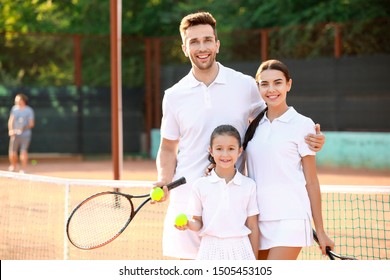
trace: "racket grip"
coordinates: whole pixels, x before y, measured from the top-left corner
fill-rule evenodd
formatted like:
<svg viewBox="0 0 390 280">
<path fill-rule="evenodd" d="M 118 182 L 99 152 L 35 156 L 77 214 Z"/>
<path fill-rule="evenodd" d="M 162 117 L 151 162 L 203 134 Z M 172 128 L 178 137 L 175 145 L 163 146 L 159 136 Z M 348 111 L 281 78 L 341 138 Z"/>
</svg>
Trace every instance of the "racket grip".
<svg viewBox="0 0 390 280">
<path fill-rule="evenodd" d="M 182 177 L 174 181 L 167 185 L 168 190 L 171 190 L 181 185 L 186 183 L 186 181 L 185 177 Z"/>
</svg>

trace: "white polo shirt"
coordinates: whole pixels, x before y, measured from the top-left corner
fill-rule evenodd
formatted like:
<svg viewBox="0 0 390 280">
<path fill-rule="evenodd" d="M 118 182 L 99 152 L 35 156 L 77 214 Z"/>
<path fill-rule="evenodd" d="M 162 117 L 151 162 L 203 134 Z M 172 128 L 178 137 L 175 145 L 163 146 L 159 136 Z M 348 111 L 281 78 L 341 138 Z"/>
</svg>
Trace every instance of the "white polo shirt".
<svg viewBox="0 0 390 280">
<path fill-rule="evenodd" d="M 224 124 L 231 124 L 239 131 L 243 140 L 248 123 L 248 119 L 253 119 L 259 112 L 265 108 L 265 104 L 260 95 L 255 80 L 251 77 L 224 66 L 218 63 L 219 71 L 215 81 L 208 86 L 198 80 L 193 76 L 192 71 L 175 85 L 166 91 L 163 100 L 163 115 L 161 127 L 161 137 L 171 140 L 180 140 L 175 179 L 185 175 L 188 183 L 171 191 L 170 201 L 186 202 L 190 193 L 188 187 L 195 180 L 204 175 L 204 171 L 208 164 L 208 148 L 212 131 L 218 126 Z"/>
<path fill-rule="evenodd" d="M 293 219 L 311 219 L 311 214 L 310 202 L 306 188 L 306 183 L 301 162 L 302 157 L 309 155 L 315 155 L 315 152 L 311 151 L 303 138 L 309 133 L 315 134 L 314 123 L 311 119 L 300 114 L 291 106 L 285 113 L 271 123 L 265 115 L 261 120 L 252 139 L 249 143 L 246 150 L 247 158 L 248 176 L 255 180 L 257 187 L 257 192 L 259 212 L 259 220 L 263 221 L 268 220 Z"/>
<path fill-rule="evenodd" d="M 257 205 L 256 194 L 256 185 L 253 180 L 243 175 L 237 171 L 233 179 L 228 184 L 224 179 L 219 177 L 213 170 L 210 176 L 200 178 L 194 182 L 190 199 L 188 213 L 192 216 L 202 216 L 203 226 L 199 233 L 200 236 L 209 235 L 221 238 L 237 237 L 246 236 L 251 233 L 250 229 L 245 226 L 246 218 L 255 215 L 259 213 Z"/>
</svg>

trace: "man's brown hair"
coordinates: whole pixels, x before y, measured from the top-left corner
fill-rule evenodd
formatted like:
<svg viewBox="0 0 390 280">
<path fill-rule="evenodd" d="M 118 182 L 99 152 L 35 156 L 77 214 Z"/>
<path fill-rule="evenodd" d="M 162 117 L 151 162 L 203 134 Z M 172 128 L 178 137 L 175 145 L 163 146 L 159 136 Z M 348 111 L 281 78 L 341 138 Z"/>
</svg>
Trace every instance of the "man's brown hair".
<svg viewBox="0 0 390 280">
<path fill-rule="evenodd" d="M 185 41 L 185 33 L 188 28 L 193 26 L 202 25 L 209 25 L 213 28 L 216 41 L 218 40 L 217 38 L 216 21 L 215 19 L 210 13 L 206 12 L 196 12 L 198 13 L 193 13 L 186 16 L 182 19 L 179 30 L 182 38 L 183 42 Z"/>
</svg>

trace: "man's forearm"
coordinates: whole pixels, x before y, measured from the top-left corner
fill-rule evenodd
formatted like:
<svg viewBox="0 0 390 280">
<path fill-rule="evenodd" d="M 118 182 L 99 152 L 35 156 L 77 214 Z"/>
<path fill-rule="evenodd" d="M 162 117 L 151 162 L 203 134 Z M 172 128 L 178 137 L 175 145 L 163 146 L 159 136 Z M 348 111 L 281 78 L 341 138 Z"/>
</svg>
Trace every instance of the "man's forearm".
<svg viewBox="0 0 390 280">
<path fill-rule="evenodd" d="M 166 183 L 172 182 L 175 172 L 177 160 L 176 159 L 176 155 L 171 152 L 160 150 L 157 156 L 156 163 L 158 177 L 158 181 Z"/>
</svg>

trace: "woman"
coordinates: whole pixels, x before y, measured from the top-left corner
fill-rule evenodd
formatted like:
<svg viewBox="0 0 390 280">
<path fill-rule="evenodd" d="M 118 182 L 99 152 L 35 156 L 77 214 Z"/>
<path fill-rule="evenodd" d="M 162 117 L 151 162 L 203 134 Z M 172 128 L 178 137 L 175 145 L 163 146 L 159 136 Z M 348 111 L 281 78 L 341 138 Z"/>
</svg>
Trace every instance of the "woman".
<svg viewBox="0 0 390 280">
<path fill-rule="evenodd" d="M 261 64 L 256 75 L 256 80 L 262 97 L 267 104 L 267 109 L 260 114 L 250 125 L 247 131 L 243 145 L 246 149 L 247 157 L 248 176 L 256 181 L 259 212 L 260 243 L 259 250 L 259 259 L 296 259 L 304 246 L 311 246 L 313 242 L 311 221 L 313 219 L 323 255 L 327 246 L 333 249 L 334 243 L 325 233 L 323 225 L 320 187 L 316 171 L 316 163 L 315 154 L 304 141 L 304 136 L 310 133 L 314 133 L 314 123 L 311 119 L 300 114 L 292 107 L 287 106 L 286 98 L 291 88 L 292 84 L 288 69 L 282 62 L 275 60 L 268 60 Z"/>
</svg>

